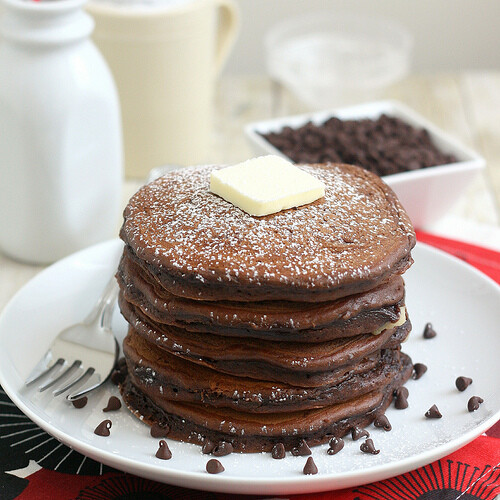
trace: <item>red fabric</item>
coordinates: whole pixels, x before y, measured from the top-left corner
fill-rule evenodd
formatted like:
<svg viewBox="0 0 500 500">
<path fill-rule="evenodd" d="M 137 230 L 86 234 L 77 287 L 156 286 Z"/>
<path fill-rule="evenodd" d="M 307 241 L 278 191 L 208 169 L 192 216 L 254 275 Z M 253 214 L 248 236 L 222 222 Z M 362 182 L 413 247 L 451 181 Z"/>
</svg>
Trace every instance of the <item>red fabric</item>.
<svg viewBox="0 0 500 500">
<path fill-rule="evenodd" d="M 431 500 L 456 500 L 463 492 L 469 495 L 460 497 L 466 500 L 478 499 L 493 500 L 500 489 L 500 439 L 485 436 L 481 436 L 465 447 L 438 461 L 402 475 L 372 484 L 337 491 L 311 494 L 272 497 L 295 500 L 356 500 L 389 500 L 393 499 L 410 500 L 424 499 Z M 263 496 L 245 496 L 210 493 L 185 489 L 158 483 L 123 473 L 109 473 L 102 476 L 75 476 L 42 469 L 29 477 L 29 484 L 17 500 L 90 500 L 128 498 L 155 498 L 206 500 L 240 500 L 263 499 Z"/>
<path fill-rule="evenodd" d="M 490 249 L 455 240 L 448 239 L 440 236 L 435 235 L 419 230 L 416 231 L 418 240 L 445 251 L 467 262 L 487 275 L 500 284 L 500 252 Z"/>
<path fill-rule="evenodd" d="M 446 457 L 426 466 L 399 476 L 379 482 L 339 491 L 281 497 L 273 498 L 289 498 L 295 500 L 309 499 L 314 500 L 390 500 L 394 499 L 407 500 L 453 500 L 457 499 L 470 500 L 474 499 L 493 500 L 500 491 L 500 425 L 500 421 L 488 431 L 486 436 L 481 436 L 468 445 Z M 132 498 L 148 498 L 236 500 L 264 498 L 210 493 L 179 488 L 139 478 L 128 474 L 116 472 L 106 474 L 102 476 L 75 476 L 42 469 L 29 477 L 29 484 L 18 498 L 20 500 L 77 500 Z M 442 249 L 465 260 L 500 283 L 500 253 L 473 245 L 436 236 L 422 231 L 417 231 L 418 240 Z"/>
</svg>

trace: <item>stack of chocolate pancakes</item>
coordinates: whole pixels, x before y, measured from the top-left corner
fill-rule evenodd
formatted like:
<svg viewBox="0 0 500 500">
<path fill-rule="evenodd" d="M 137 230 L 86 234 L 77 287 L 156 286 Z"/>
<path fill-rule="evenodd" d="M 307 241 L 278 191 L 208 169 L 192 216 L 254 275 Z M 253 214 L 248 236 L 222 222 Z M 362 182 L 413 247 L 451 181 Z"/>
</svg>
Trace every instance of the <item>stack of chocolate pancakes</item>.
<svg viewBox="0 0 500 500">
<path fill-rule="evenodd" d="M 121 235 L 125 245 L 117 276 L 120 287 L 119 305 L 130 327 L 123 346 L 128 369 L 127 378 L 120 388 L 127 406 L 147 423 L 168 426 L 170 438 L 202 444 L 204 440 L 230 442 L 237 452 L 269 451 L 277 442 L 292 450 L 303 438 L 311 446 L 345 434 L 354 426 L 366 426 L 389 406 L 395 390 L 409 378 L 413 363 L 399 348 L 412 329 L 405 306 L 405 289 L 401 274 L 410 266 L 415 237 L 409 218 L 390 188 L 374 175 L 355 166 L 328 164 L 299 166 L 326 183 L 325 197 L 308 205 L 261 217 L 252 217 L 209 191 L 210 166 L 194 167 L 172 172 L 137 191 L 126 207 Z"/>
</svg>

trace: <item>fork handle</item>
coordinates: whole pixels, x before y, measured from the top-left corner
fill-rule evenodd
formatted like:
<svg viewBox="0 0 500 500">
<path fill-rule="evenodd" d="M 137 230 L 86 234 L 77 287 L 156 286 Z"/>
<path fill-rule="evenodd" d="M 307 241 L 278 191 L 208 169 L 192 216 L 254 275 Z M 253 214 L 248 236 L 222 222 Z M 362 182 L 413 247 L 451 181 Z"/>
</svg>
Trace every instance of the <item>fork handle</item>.
<svg viewBox="0 0 500 500">
<path fill-rule="evenodd" d="M 107 328 L 110 328 L 113 307 L 118 294 L 118 285 L 114 275 L 113 274 L 103 290 L 103 291 L 97 302 L 84 321 L 85 323 L 90 324 L 97 322 L 101 323 L 101 325 Z"/>
</svg>

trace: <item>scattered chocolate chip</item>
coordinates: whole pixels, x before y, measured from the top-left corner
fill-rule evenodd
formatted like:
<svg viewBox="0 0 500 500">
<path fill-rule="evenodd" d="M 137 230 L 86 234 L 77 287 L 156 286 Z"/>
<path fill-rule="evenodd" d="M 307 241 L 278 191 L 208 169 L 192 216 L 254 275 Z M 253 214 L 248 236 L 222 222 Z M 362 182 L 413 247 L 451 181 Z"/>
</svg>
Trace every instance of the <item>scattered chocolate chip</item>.
<svg viewBox="0 0 500 500">
<path fill-rule="evenodd" d="M 437 333 L 436 332 L 433 328 L 431 323 L 427 323 L 425 326 L 423 333 L 423 337 L 426 339 L 430 339 L 436 337 Z"/>
<path fill-rule="evenodd" d="M 380 450 L 376 450 L 372 439 L 368 439 L 360 445 L 360 450 L 365 453 L 375 454 L 379 454 Z"/>
<path fill-rule="evenodd" d="M 112 426 L 112 422 L 109 420 L 104 420 L 95 428 L 94 433 L 97 435 L 105 437 L 110 435 L 110 429 Z"/>
<path fill-rule="evenodd" d="M 329 446 L 330 446 L 327 452 L 330 455 L 334 455 L 341 451 L 342 450 L 344 446 L 344 442 L 342 438 L 333 437 L 329 442 Z"/>
<path fill-rule="evenodd" d="M 394 391 L 394 394 L 396 397 L 401 395 L 406 398 L 408 398 L 409 394 L 409 393 L 408 389 L 404 386 L 401 386 Z"/>
<path fill-rule="evenodd" d="M 111 381 L 114 385 L 118 386 L 124 382 L 126 377 L 126 374 L 124 374 L 120 371 L 118 370 L 114 370 L 111 375 Z"/>
<path fill-rule="evenodd" d="M 155 455 L 158 458 L 164 460 L 168 460 L 172 458 L 172 454 L 170 449 L 169 448 L 167 443 L 163 440 L 159 441 L 159 446 L 158 450 Z"/>
<path fill-rule="evenodd" d="M 396 389 L 394 393 L 395 397 L 395 408 L 398 409 L 405 409 L 408 407 L 408 403 L 407 399 L 409 394 L 408 389 L 403 386 L 397 389 Z"/>
<path fill-rule="evenodd" d="M 434 404 L 425 414 L 426 419 L 427 418 L 436 419 L 442 418 L 442 415 L 436 405 Z"/>
<path fill-rule="evenodd" d="M 292 455 L 297 456 L 306 456 L 311 455 L 311 451 L 305 440 L 302 439 L 297 447 L 292 448 Z"/>
<path fill-rule="evenodd" d="M 206 438 L 205 438 L 202 444 L 202 453 L 205 454 L 209 454 L 213 451 L 216 446 L 216 443 L 213 442 Z"/>
<path fill-rule="evenodd" d="M 306 475 L 314 475 L 318 473 L 318 470 L 316 465 L 312 457 L 309 457 L 307 460 L 305 465 L 303 469 L 303 473 Z"/>
<path fill-rule="evenodd" d="M 477 396 L 474 396 L 469 399 L 468 404 L 468 411 L 471 412 L 476 411 L 479 407 L 484 401 L 482 398 Z"/>
<path fill-rule="evenodd" d="M 420 379 L 427 370 L 427 366 L 425 364 L 419 363 L 415 363 L 413 367 L 414 369 L 413 375 L 413 379 L 417 380 Z"/>
<path fill-rule="evenodd" d="M 122 384 L 125 380 L 127 373 L 127 367 L 125 358 L 120 358 L 117 362 L 111 376 L 111 380 L 113 384 L 118 385 Z"/>
<path fill-rule="evenodd" d="M 366 429 L 362 429 L 359 427 L 354 427 L 352 428 L 351 429 L 351 435 L 353 440 L 356 441 L 363 437 L 369 437 L 369 433 Z"/>
<path fill-rule="evenodd" d="M 108 401 L 107 407 L 103 408 L 103 412 L 105 412 L 116 411 L 120 409 L 122 405 L 120 399 L 115 396 L 111 396 Z"/>
<path fill-rule="evenodd" d="M 281 459 L 285 458 L 285 448 L 283 444 L 282 443 L 278 443 L 273 446 L 271 453 L 273 459 Z"/>
<path fill-rule="evenodd" d="M 212 451 L 212 455 L 219 457 L 228 455 L 232 453 L 233 451 L 233 447 L 231 443 L 223 441 L 220 441 L 214 448 Z"/>
<path fill-rule="evenodd" d="M 464 376 L 461 376 L 456 379 L 455 384 L 458 390 L 462 392 L 463 391 L 474 381 L 472 379 Z"/>
<path fill-rule="evenodd" d="M 221 463 L 217 460 L 216 459 L 212 459 L 207 462 L 206 467 L 206 471 L 211 474 L 217 474 L 222 472 L 225 470 Z"/>
<path fill-rule="evenodd" d="M 385 414 L 380 414 L 382 415 L 377 415 L 374 421 L 374 426 L 378 428 L 382 428 L 386 431 L 391 431 L 392 427 L 388 419 Z"/>
<path fill-rule="evenodd" d="M 168 437 L 167 436 L 170 431 L 168 424 L 163 424 L 163 425 L 156 423 L 155 423 L 151 426 L 150 431 L 150 435 L 154 438 Z"/>
<path fill-rule="evenodd" d="M 80 409 L 86 406 L 88 399 L 86 396 L 84 396 L 80 398 L 72 401 L 73 406 L 78 409 Z"/>
</svg>

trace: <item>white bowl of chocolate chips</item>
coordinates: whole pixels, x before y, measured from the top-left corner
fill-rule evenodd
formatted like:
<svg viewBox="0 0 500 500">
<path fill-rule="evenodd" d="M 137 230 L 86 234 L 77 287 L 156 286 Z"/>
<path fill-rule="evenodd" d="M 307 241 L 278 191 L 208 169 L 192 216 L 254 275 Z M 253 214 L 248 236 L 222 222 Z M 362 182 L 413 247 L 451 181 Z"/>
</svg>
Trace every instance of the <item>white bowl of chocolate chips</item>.
<svg viewBox="0 0 500 500">
<path fill-rule="evenodd" d="M 406 106 L 396 101 L 377 101 L 349 107 L 250 123 L 245 128 L 246 136 L 256 154 L 278 154 L 297 163 L 318 163 L 333 162 L 357 164 L 380 175 L 394 190 L 408 213 L 415 227 L 422 228 L 434 223 L 449 211 L 468 187 L 474 178 L 485 166 L 485 160 L 479 155 Z"/>
</svg>

